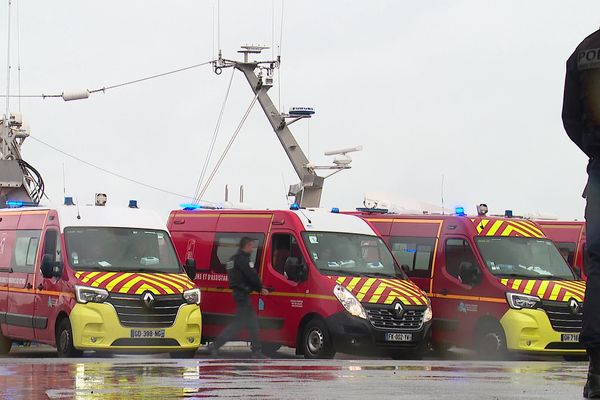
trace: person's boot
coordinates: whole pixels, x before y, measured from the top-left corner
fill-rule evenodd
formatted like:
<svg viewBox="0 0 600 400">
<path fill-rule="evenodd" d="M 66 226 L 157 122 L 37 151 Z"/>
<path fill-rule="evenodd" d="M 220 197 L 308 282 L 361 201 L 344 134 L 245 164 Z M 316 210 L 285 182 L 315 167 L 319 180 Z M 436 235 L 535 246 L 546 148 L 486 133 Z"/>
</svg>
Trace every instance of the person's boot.
<svg viewBox="0 0 600 400">
<path fill-rule="evenodd" d="M 219 358 L 219 351 L 218 347 L 215 346 L 214 342 L 212 343 L 210 343 L 207 348 L 211 358 Z"/>
<path fill-rule="evenodd" d="M 590 362 L 588 372 L 587 381 L 584 387 L 583 394 L 584 398 L 596 398 L 600 399 L 600 348 L 596 348 L 592 349 L 588 349 L 587 352 Z"/>
</svg>

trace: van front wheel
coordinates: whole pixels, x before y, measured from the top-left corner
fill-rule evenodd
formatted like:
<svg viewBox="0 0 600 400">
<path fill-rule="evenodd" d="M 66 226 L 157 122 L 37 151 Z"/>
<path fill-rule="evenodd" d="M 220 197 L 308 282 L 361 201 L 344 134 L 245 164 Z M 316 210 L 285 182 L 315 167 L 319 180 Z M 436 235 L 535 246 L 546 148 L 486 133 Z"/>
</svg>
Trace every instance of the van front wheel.
<svg viewBox="0 0 600 400">
<path fill-rule="evenodd" d="M 0 330 L 0 355 L 4 355 L 8 354 L 12 346 L 12 341 L 4 336 Z"/>
<path fill-rule="evenodd" d="M 499 360 L 506 359 L 508 355 L 506 337 L 503 329 L 499 324 L 487 323 L 479 327 L 476 332 L 475 339 L 476 350 L 480 358 L 491 360 Z"/>
<path fill-rule="evenodd" d="M 56 333 L 56 345 L 59 357 L 77 357 L 81 356 L 83 352 L 75 348 L 73 342 L 73 334 L 70 322 L 68 318 L 63 318 L 59 323 Z"/>
<path fill-rule="evenodd" d="M 330 334 L 326 325 L 321 319 L 313 319 L 307 323 L 304 329 L 302 338 L 303 354 L 306 359 L 332 359 L 335 355 L 335 351 Z"/>
</svg>

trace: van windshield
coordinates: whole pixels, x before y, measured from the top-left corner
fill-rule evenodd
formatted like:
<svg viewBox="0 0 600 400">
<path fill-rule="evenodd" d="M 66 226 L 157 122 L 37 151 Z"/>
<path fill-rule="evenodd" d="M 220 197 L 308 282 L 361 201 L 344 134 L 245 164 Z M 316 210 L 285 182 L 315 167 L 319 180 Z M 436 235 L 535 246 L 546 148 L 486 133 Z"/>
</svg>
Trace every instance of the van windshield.
<svg viewBox="0 0 600 400">
<path fill-rule="evenodd" d="M 546 239 L 514 237 L 477 237 L 476 242 L 487 267 L 491 273 L 499 277 L 534 279 L 546 279 L 575 280 L 574 275 L 564 259 L 551 241 Z"/>
<path fill-rule="evenodd" d="M 172 244 L 168 235 L 165 231 L 129 228 L 97 227 L 79 227 L 75 228 L 66 228 L 64 234 L 68 260 L 73 269 L 86 271 L 95 270 L 122 272 L 179 273 L 180 269 L 179 263 Z"/>
<path fill-rule="evenodd" d="M 347 233 L 321 232 L 303 232 L 303 239 L 314 264 L 322 274 L 332 276 L 354 276 L 396 278 L 404 279 L 405 275 L 397 265 L 388 249 L 382 240 L 375 236 Z"/>
</svg>

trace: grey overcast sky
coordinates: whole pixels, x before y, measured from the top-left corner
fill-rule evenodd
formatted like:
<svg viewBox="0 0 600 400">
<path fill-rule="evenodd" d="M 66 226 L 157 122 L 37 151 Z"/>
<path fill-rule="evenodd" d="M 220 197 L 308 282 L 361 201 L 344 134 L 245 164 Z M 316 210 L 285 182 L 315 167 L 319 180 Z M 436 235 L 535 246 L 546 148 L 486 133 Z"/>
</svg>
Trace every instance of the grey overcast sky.
<svg viewBox="0 0 600 400">
<path fill-rule="evenodd" d="M 324 150 L 363 144 L 364 151 L 353 154 L 353 168 L 327 180 L 322 205 L 350 209 L 361 205 L 365 192 L 387 192 L 439 205 L 441 178 L 444 174 L 446 206 L 463 205 L 473 213 L 475 203 L 487 202 L 494 213 L 513 208 L 518 213 L 541 211 L 565 218 L 582 218 L 584 203 L 580 195 L 585 183 L 586 157 L 566 138 L 560 118 L 565 61 L 579 42 L 600 25 L 600 2 L 545 0 L 462 1 L 284 1 L 281 83 L 282 106 L 313 106 L 318 113 L 310 122 L 310 159 L 318 164 L 328 162 Z M 18 2 L 20 24 L 21 93 L 25 94 L 56 93 L 71 89 L 92 89 L 213 59 L 215 1 L 149 1 L 13 0 L 13 15 Z M 140 181 L 183 194 L 193 194 L 226 88 L 229 71 L 218 77 L 205 67 L 91 96 L 88 100 L 66 103 L 61 100 L 22 99 L 20 108 L 31 127 L 32 135 L 81 158 Z M 247 202 L 257 207 L 286 207 L 284 188 L 298 179 L 258 105 L 253 111 L 204 198 L 221 202 L 225 183 L 234 191 L 243 183 Z M 81 164 L 29 139 L 23 146 L 23 156 L 43 173 L 51 200 L 63 200 L 62 164 L 66 169 L 66 190 L 84 204 L 92 201 L 94 192 L 106 192 L 112 205 L 135 197 L 141 205 L 165 213 L 187 200 L 134 185 Z M 272 44 L 272 15 L 275 8 L 275 41 L 278 45 L 281 0 L 221 1 L 221 46 L 225 57 L 234 58 L 240 44 Z M 253 97 L 242 75 L 236 74 L 214 157 L 219 155 Z M 7 0 L 0 4 L 0 67 L 4 74 Z M 308 147 L 308 124 L 304 120 L 292 126 L 302 146 Z M 13 93 L 17 86 L 16 71 L 17 46 L 13 39 Z M 18 100 L 12 99 L 11 110 L 18 110 Z"/>
</svg>

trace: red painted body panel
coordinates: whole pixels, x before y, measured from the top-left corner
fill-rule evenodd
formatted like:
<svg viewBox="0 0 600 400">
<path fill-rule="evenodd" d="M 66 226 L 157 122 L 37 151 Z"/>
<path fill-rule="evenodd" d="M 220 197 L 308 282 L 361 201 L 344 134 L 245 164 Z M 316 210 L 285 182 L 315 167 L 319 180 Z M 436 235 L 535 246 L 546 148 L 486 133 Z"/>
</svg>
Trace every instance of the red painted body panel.
<svg viewBox="0 0 600 400">
<path fill-rule="evenodd" d="M 573 247 L 568 249 L 569 253 L 568 260 L 569 264 L 580 273 L 581 276 L 585 281 L 586 277 L 586 231 L 584 221 L 555 221 L 541 220 L 537 222 L 541 227 L 545 235 L 556 243 L 559 249 L 565 245 L 565 247 Z"/>
</svg>

